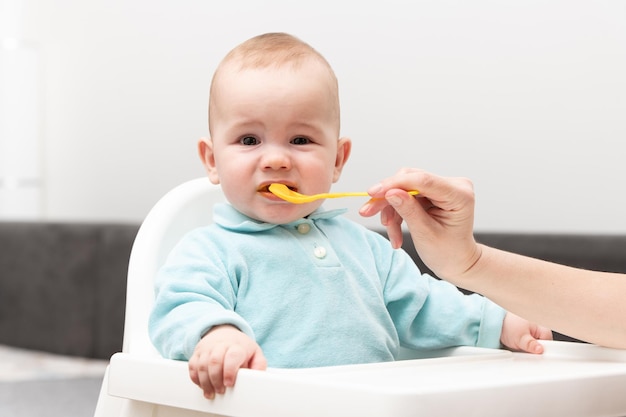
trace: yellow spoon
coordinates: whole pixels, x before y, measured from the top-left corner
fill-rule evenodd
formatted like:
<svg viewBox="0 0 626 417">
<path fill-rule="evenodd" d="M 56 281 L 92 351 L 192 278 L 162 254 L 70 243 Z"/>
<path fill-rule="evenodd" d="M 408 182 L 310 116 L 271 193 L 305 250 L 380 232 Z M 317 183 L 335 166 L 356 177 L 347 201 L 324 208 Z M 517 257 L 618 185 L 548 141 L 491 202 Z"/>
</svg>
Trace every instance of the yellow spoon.
<svg viewBox="0 0 626 417">
<path fill-rule="evenodd" d="M 311 195 L 304 195 L 296 192 L 288 188 L 285 184 L 273 183 L 269 187 L 269 191 L 278 197 L 286 201 L 296 204 L 308 203 L 320 199 L 335 198 L 357 196 L 369 196 L 369 194 L 365 192 L 328 193 L 324 193 Z M 409 191 L 409 194 L 414 195 L 418 194 L 418 191 Z"/>
</svg>

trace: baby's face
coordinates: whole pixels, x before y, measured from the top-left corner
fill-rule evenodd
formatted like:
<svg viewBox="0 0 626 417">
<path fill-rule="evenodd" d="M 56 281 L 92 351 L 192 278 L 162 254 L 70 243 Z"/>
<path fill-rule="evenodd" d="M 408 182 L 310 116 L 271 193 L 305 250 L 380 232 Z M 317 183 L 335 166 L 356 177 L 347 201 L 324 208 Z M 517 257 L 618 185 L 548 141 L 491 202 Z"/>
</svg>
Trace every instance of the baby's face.
<svg viewBox="0 0 626 417">
<path fill-rule="evenodd" d="M 212 96 L 215 106 L 212 115 L 212 139 L 208 141 L 209 155 L 203 158 L 212 182 L 221 184 L 226 197 L 235 208 L 252 218 L 269 223 L 288 223 L 309 214 L 321 205 L 321 201 L 299 205 L 292 204 L 277 198 L 266 189 L 272 183 L 282 183 L 303 194 L 328 193 L 332 183 L 338 179 L 351 148 L 349 140 L 338 138 L 338 106 L 326 68 L 314 61 L 298 67 L 250 69 L 232 71 L 227 69 L 221 74 Z"/>
</svg>

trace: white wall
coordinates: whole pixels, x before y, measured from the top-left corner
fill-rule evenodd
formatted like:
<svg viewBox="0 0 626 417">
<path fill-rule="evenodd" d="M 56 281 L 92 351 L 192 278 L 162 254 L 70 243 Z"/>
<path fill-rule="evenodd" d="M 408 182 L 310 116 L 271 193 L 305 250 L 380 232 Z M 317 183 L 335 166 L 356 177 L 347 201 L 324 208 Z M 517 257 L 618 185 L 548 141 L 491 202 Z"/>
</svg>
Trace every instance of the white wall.
<svg viewBox="0 0 626 417">
<path fill-rule="evenodd" d="M 41 119 L 40 110 L 40 100 L 41 90 L 40 81 L 39 50 L 25 42 L 22 36 L 22 27 L 21 2 L 17 0 L 0 0 L 0 218 L 9 220 L 38 219 L 42 216 L 41 160 L 40 155 L 41 135 L 39 123 Z"/>
<path fill-rule="evenodd" d="M 41 49 L 44 218 L 51 220 L 140 221 L 157 198 L 176 184 L 203 174 L 195 149 L 196 138 L 206 134 L 207 93 L 212 71 L 228 49 L 251 36 L 268 31 L 287 31 L 300 37 L 321 51 L 334 67 L 340 81 L 342 108 L 342 134 L 354 138 L 353 157 L 335 190 L 362 190 L 403 166 L 416 166 L 442 174 L 472 177 L 477 193 L 476 229 L 485 230 L 610 233 L 626 233 L 626 167 L 623 148 L 626 137 L 626 1 L 430 1 L 342 2 L 326 0 L 306 3 L 289 1 L 121 0 L 24 0 L 24 36 Z M 362 200 L 350 204 L 353 214 Z"/>
</svg>

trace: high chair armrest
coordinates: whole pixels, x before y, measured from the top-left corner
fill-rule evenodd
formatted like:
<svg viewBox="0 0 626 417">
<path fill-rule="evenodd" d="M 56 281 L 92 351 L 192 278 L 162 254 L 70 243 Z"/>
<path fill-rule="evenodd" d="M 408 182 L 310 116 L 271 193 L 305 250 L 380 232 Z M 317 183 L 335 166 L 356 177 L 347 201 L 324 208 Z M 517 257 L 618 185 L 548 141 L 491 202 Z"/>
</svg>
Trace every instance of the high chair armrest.
<svg viewBox="0 0 626 417">
<path fill-rule="evenodd" d="M 227 416 L 247 417 L 260 416 L 339 417 L 352 416 L 369 417 L 392 416 L 396 417 L 465 415 L 468 410 L 482 416 L 551 416 L 558 415 L 579 416 L 626 415 L 626 396 L 620 394 L 626 384 L 626 351 L 609 349 L 587 344 L 553 341 L 542 341 L 546 349 L 545 355 L 514 353 L 504 350 L 460 347 L 441 351 L 441 356 L 434 355 L 430 358 L 383 363 L 302 369 L 269 369 L 265 371 L 240 369 L 235 387 L 213 400 L 207 400 L 189 378 L 186 362 L 146 357 L 123 353 L 114 355 L 110 363 L 108 394 L 123 398 Z"/>
</svg>

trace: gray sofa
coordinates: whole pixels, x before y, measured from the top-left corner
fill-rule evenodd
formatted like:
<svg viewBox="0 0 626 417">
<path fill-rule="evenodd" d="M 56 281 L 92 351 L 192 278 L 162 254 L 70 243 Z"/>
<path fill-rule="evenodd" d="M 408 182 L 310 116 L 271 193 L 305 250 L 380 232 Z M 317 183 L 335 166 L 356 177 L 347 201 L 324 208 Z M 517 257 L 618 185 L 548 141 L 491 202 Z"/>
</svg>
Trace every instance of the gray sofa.
<svg viewBox="0 0 626 417">
<path fill-rule="evenodd" d="M 139 225 L 125 224 L 50 223 L 20 223 L 6 222 L 0 224 L 0 344 L 73 356 L 107 359 L 114 353 L 121 350 L 123 331 L 126 274 L 131 247 Z"/>
<path fill-rule="evenodd" d="M 107 359 L 122 347 L 126 273 L 131 246 L 139 226 L 134 224 L 42 223 L 0 222 L 0 344 L 82 357 Z M 626 235 L 568 235 L 505 233 L 476 233 L 477 240 L 507 250 L 578 267 L 626 273 Z M 407 235 L 404 246 L 423 270 L 428 271 L 415 252 Z M 569 339 L 557 334 L 556 339 Z"/>
</svg>

